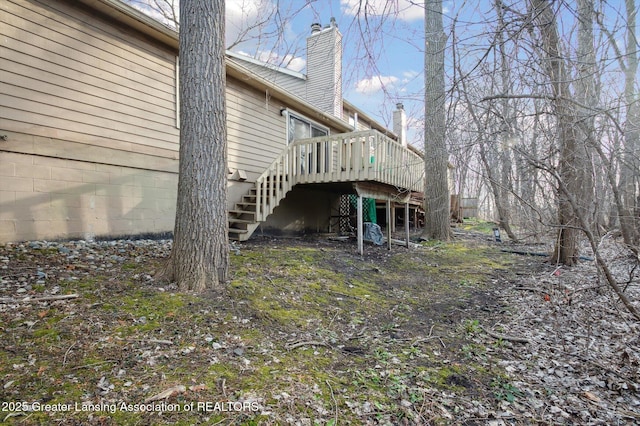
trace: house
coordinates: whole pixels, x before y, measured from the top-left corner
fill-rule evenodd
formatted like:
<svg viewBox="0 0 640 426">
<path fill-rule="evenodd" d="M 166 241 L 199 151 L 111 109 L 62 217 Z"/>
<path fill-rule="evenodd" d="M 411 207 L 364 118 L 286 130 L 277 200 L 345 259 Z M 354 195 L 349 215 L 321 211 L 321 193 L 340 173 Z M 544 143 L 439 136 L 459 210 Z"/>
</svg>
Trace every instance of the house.
<svg viewBox="0 0 640 426">
<path fill-rule="evenodd" d="M 167 233 L 173 229 L 177 186 L 179 133 L 178 66 L 178 34 L 118 0 L 2 0 L 0 8 L 0 242 L 42 239 L 86 238 Z M 395 132 L 384 128 L 341 97 L 341 36 L 334 22 L 326 28 L 315 24 L 309 37 L 307 75 L 276 68 L 229 52 L 227 59 L 228 195 L 230 238 L 247 239 L 257 229 L 280 232 L 327 231 L 335 229 L 336 218 L 345 217 L 345 195 L 352 194 L 405 205 L 412 194 L 422 191 L 423 167 L 420 155 L 403 141 L 403 108 L 395 112 Z"/>
</svg>

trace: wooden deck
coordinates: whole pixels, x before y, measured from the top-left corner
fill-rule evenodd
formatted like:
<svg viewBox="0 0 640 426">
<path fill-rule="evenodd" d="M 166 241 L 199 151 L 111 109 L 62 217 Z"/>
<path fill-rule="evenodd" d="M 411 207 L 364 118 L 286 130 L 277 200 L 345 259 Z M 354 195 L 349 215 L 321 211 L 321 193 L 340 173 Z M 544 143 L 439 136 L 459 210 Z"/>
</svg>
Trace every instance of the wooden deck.
<svg viewBox="0 0 640 426">
<path fill-rule="evenodd" d="M 422 157 L 394 140 L 374 130 L 370 130 L 325 136 L 294 141 L 273 162 L 256 181 L 256 185 L 230 213 L 230 237 L 237 235 L 238 239 L 247 239 L 258 224 L 266 219 L 295 185 L 304 184 L 353 183 L 368 182 L 381 184 L 399 194 L 424 191 L 424 163 Z"/>
<path fill-rule="evenodd" d="M 286 149 L 256 181 L 257 220 L 264 220 L 273 210 L 283 196 L 295 185 L 299 184 L 372 181 L 394 186 L 400 191 L 410 191 L 423 192 L 424 162 L 420 156 L 377 131 L 372 130 L 325 136 L 295 141 Z"/>
</svg>

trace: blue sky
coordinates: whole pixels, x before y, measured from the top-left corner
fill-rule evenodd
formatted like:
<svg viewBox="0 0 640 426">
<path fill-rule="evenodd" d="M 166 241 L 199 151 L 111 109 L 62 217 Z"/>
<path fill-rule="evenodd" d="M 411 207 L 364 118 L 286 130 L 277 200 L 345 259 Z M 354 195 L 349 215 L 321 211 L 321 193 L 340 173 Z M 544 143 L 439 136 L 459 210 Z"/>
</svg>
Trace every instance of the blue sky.
<svg viewBox="0 0 640 426">
<path fill-rule="evenodd" d="M 243 52 L 266 59 L 270 56 L 276 63 L 288 54 L 297 58 L 288 63 L 291 57 L 284 61 L 293 69 L 304 72 L 305 58 L 304 46 L 311 24 L 315 22 L 325 25 L 334 17 L 343 35 L 343 97 L 348 100 L 384 124 L 391 128 L 392 113 L 397 102 L 403 102 L 410 118 L 410 124 L 418 125 L 423 114 L 424 60 L 423 54 L 424 32 L 424 11 L 421 1 L 413 2 L 406 0 L 320 0 L 308 2 L 306 7 L 296 10 L 302 2 L 293 0 L 289 2 L 280 0 L 281 14 L 292 16 L 281 29 L 287 42 L 270 46 L 266 45 L 264 51 L 250 36 L 246 42 L 236 46 L 234 50 Z M 228 21 L 237 14 L 231 10 L 246 8 L 246 0 L 227 0 Z M 421 145 L 419 133 L 412 131 L 409 136 L 416 139 L 414 144 Z M 262 6 L 268 9 L 272 2 L 263 0 Z M 227 32 L 233 31 L 233 23 L 229 21 Z M 273 46 L 281 56 L 273 57 Z"/>
<path fill-rule="evenodd" d="M 423 145 L 421 129 L 424 111 L 424 17 L 423 0 L 226 0 L 227 20 L 227 46 L 232 46 L 232 50 L 299 71 L 304 72 L 306 63 L 305 40 L 310 31 L 310 25 L 315 22 L 325 25 L 334 17 L 343 35 L 343 94 L 345 98 L 387 126 L 391 128 L 392 112 L 399 101 L 403 103 L 409 119 L 408 141 L 419 147 Z M 485 29 L 495 20 L 494 0 L 482 0 L 475 2 L 448 0 L 443 2 L 445 31 L 452 40 L 451 23 L 456 22 L 456 38 L 458 59 L 470 68 L 487 52 L 488 34 Z M 619 36 L 624 13 L 623 0 L 604 0 L 603 17 L 608 27 L 616 29 Z M 571 45 L 575 18 L 567 9 L 576 5 L 573 1 L 563 6 L 559 19 L 563 38 Z M 452 54 L 448 47 L 445 53 L 448 71 L 447 84 L 451 85 Z M 124 0 L 130 3 L 158 2 L 177 3 L 178 0 Z M 525 8 L 524 1 L 504 1 L 518 8 Z"/>
<path fill-rule="evenodd" d="M 325 26 L 334 17 L 343 35 L 343 96 L 383 124 L 391 127 L 393 111 L 397 102 L 403 102 L 411 123 L 416 124 L 411 118 L 422 116 L 422 91 L 424 86 L 423 67 L 424 12 L 421 1 L 393 0 L 226 0 L 227 26 L 227 46 L 233 46 L 232 50 L 299 71 L 304 72 L 306 63 L 305 43 L 312 23 L 317 22 Z M 156 1 L 177 4 L 177 0 L 124 0 L 154 16 L 144 4 Z"/>
</svg>

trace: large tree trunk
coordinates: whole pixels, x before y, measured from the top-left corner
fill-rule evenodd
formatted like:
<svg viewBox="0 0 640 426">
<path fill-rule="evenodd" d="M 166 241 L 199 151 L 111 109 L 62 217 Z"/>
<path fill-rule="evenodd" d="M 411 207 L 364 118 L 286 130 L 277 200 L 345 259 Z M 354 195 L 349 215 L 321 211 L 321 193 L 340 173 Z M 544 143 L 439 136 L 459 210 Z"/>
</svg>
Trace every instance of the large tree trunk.
<svg viewBox="0 0 640 426">
<path fill-rule="evenodd" d="M 443 28 L 442 0 L 425 0 L 425 7 L 425 156 L 425 198 L 426 222 L 422 237 L 426 239 L 448 240 L 450 236 L 449 216 L 449 205 L 450 201 L 447 174 L 448 158 L 445 137 L 445 94 L 444 71 L 444 51 L 446 39 Z"/>
<path fill-rule="evenodd" d="M 598 103 L 599 93 L 597 81 L 597 69 L 596 65 L 593 24 L 595 16 L 594 0 L 577 0 L 578 36 L 577 61 L 577 78 L 575 82 L 575 89 L 578 105 L 574 108 L 576 112 L 574 121 L 578 138 L 576 149 L 577 164 L 582 166 L 577 172 L 577 178 L 580 183 L 580 202 L 578 214 L 582 214 L 591 232 L 596 229 L 598 206 L 594 192 L 595 188 L 595 181 L 593 163 L 593 148 L 596 136 L 595 123 L 596 110 Z"/>
<path fill-rule="evenodd" d="M 625 240 L 628 245 L 638 245 L 640 230 L 638 215 L 637 191 L 638 187 L 638 150 L 640 146 L 640 97 L 637 90 L 638 54 L 638 41 L 636 35 L 637 11 L 634 0 L 626 0 L 627 21 L 626 26 L 626 65 L 622 62 L 625 74 L 625 90 L 626 118 L 624 126 L 624 145 L 623 158 L 620 170 L 620 187 L 622 198 L 623 210 L 620 216 L 620 222 Z"/>
<path fill-rule="evenodd" d="M 514 133 L 515 119 L 508 97 L 506 96 L 500 102 L 500 108 L 502 119 L 499 132 L 500 138 L 499 150 L 500 168 L 500 185 L 492 180 L 492 174 L 485 157 L 483 163 L 489 176 L 498 214 L 499 225 L 513 242 L 518 240 L 511 227 L 509 207 L 509 199 L 513 189 L 511 174 L 512 170 L 511 151 L 511 146 L 515 137 Z M 503 32 L 505 28 L 502 0 L 496 0 L 494 5 L 498 18 L 498 30 L 496 34 L 496 48 L 499 54 L 500 68 L 500 76 L 499 80 L 500 90 L 503 95 L 510 95 L 511 89 L 511 83 L 510 65 L 505 50 L 504 37 Z"/>
<path fill-rule="evenodd" d="M 220 289 L 227 278 L 229 258 L 227 208 L 227 168 L 224 45 L 224 0 L 180 0 L 181 27 L 180 32 L 180 156 L 178 194 L 173 248 L 165 277 L 175 280 L 181 290 L 202 291 L 206 289 Z"/>
<path fill-rule="evenodd" d="M 559 178 L 577 203 L 576 206 L 584 206 L 585 193 L 584 178 L 585 169 L 584 156 L 580 150 L 584 151 L 575 117 L 574 105 L 570 102 L 571 96 L 568 75 L 565 64 L 560 52 L 560 42 L 556 17 L 549 0 L 531 0 L 531 14 L 541 35 L 540 41 L 545 70 L 552 89 L 554 109 L 556 121 L 559 153 Z M 574 211 L 565 192 L 558 191 L 558 221 L 559 229 L 552 261 L 570 266 L 576 264 L 579 256 L 578 249 L 579 238 L 582 232 L 581 224 L 577 216 L 585 212 Z"/>
</svg>

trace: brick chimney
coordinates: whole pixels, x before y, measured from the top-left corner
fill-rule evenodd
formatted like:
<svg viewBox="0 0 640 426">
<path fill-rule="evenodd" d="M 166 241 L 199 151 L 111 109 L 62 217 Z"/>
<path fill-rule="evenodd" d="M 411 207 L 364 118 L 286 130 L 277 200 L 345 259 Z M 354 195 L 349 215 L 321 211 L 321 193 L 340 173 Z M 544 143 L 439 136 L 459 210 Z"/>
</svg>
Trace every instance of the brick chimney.
<svg viewBox="0 0 640 426">
<path fill-rule="evenodd" d="M 342 118 L 342 36 L 337 26 L 335 18 L 331 18 L 331 23 L 323 29 L 319 23 L 311 24 L 311 33 L 307 39 L 307 78 L 305 98 L 308 102 L 329 114 Z"/>
</svg>

